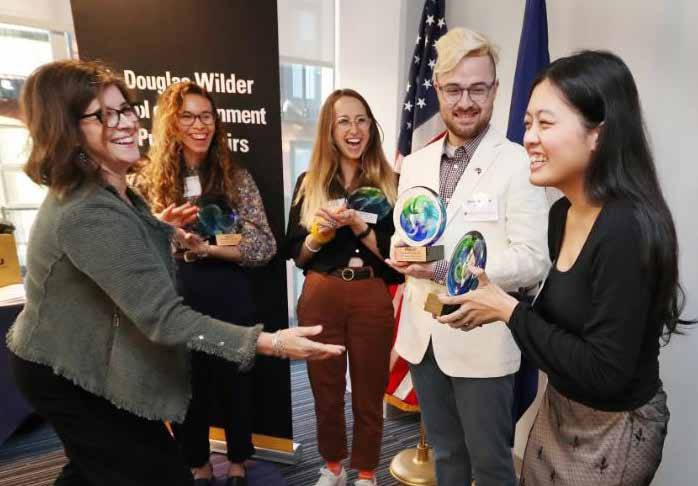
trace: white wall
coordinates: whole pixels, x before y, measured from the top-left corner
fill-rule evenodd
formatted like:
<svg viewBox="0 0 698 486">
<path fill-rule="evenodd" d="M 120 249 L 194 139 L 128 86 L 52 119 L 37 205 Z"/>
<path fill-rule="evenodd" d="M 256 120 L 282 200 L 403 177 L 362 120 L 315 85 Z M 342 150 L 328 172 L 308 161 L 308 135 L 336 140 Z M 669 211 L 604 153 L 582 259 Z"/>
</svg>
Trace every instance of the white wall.
<svg viewBox="0 0 698 486">
<path fill-rule="evenodd" d="M 401 19 L 403 14 L 402 5 L 406 0 L 339 0 L 337 9 L 339 21 L 337 27 L 336 60 L 336 88 L 353 88 L 365 97 L 384 132 L 384 150 L 389 161 L 393 160 L 396 149 L 396 137 L 398 121 L 396 108 L 399 97 L 396 88 L 400 79 L 401 59 Z"/>
<path fill-rule="evenodd" d="M 331 66 L 334 61 L 334 1 L 324 0 L 277 0 L 279 40 L 279 55 L 286 60 L 292 60 L 314 64 L 320 63 Z"/>
</svg>

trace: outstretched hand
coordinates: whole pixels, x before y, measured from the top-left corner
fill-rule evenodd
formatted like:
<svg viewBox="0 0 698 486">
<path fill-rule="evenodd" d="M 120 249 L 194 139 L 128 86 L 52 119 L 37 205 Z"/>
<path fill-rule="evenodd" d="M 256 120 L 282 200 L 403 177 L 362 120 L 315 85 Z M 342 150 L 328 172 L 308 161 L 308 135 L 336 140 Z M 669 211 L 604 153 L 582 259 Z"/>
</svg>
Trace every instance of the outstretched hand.
<svg viewBox="0 0 698 486">
<path fill-rule="evenodd" d="M 401 274 L 415 278 L 425 279 L 429 279 L 433 278 L 436 262 L 422 263 L 407 262 L 396 260 L 394 256 L 396 248 L 406 246 L 403 242 L 398 241 L 391 247 L 390 254 L 390 258 L 384 260 L 385 263 Z"/>
<path fill-rule="evenodd" d="M 279 340 L 281 353 L 280 357 L 284 358 L 297 359 L 318 360 L 341 356 L 345 351 L 345 347 L 339 345 L 325 344 L 311 340 L 310 337 L 319 335 L 322 331 L 322 325 L 299 327 L 281 330 L 277 339 Z M 271 354 L 277 352 L 273 348 Z"/>
</svg>

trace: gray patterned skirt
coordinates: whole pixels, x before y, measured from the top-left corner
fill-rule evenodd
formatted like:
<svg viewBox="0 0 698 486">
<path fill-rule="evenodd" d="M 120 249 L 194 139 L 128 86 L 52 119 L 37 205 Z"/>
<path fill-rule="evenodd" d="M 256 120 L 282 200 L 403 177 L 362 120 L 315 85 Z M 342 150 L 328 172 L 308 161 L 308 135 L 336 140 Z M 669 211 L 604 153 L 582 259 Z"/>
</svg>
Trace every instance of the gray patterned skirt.
<svg viewBox="0 0 698 486">
<path fill-rule="evenodd" d="M 532 428 L 525 451 L 520 486 L 644 486 L 650 484 L 661 461 L 669 416 L 665 392 L 660 388 L 656 395 L 646 404 L 630 412 L 608 412 L 596 410 L 564 397 L 549 384 Z"/>
</svg>

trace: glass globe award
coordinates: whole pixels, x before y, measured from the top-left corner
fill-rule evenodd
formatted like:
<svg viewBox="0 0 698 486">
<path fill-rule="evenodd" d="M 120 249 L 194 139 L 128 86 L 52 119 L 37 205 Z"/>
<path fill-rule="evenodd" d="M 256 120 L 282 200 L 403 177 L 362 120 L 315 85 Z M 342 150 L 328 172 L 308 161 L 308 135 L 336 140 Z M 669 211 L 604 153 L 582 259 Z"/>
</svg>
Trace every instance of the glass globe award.
<svg viewBox="0 0 698 486">
<path fill-rule="evenodd" d="M 478 282 L 477 276 L 472 273 L 469 268 L 471 265 L 480 268 L 485 269 L 487 258 L 487 249 L 485 240 L 482 234 L 476 231 L 470 231 L 461 238 L 452 253 L 447 272 L 446 283 L 446 289 L 449 296 L 462 295 L 477 288 Z M 430 293 L 427 297 L 424 310 L 434 315 L 439 316 L 451 313 L 458 309 L 459 305 L 446 305 L 440 302 L 436 293 Z"/>
<path fill-rule="evenodd" d="M 396 247 L 394 254 L 396 260 L 406 262 L 429 262 L 444 259 L 444 247 L 440 245 L 433 245 L 442 235 L 446 225 L 446 209 L 438 194 L 428 187 L 416 186 L 406 190 L 399 195 L 393 214 L 394 224 L 396 232 L 400 238 L 407 246 Z"/>
</svg>

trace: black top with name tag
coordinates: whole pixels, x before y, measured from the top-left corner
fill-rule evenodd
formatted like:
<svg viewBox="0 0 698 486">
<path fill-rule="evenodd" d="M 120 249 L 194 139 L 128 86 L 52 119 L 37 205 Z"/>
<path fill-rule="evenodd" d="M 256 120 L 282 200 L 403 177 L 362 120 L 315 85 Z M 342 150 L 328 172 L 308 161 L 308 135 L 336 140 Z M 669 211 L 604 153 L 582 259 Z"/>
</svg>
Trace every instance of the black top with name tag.
<svg viewBox="0 0 698 486">
<path fill-rule="evenodd" d="M 336 231 L 336 235 L 334 239 L 322 246 L 321 250 L 313 256 L 303 269 L 304 273 L 310 270 L 326 273 L 330 273 L 339 268 L 346 267 L 348 261 L 353 257 L 360 257 L 366 266 L 372 267 L 375 276 L 382 278 L 387 284 L 404 282 L 402 275 L 395 271 L 366 247 L 353 233 L 349 227 L 342 227 Z M 302 199 L 296 204 L 292 205 L 290 211 L 284 250 L 286 258 L 291 259 L 297 257 L 309 232 L 300 222 L 300 213 L 302 205 Z M 394 231 L 392 214 L 379 220 L 376 224 L 370 224 L 375 233 L 378 247 L 381 253 L 385 258 L 389 258 L 390 244 L 390 239 Z M 339 182 L 334 181 L 331 187 L 331 198 L 342 198 L 347 197 L 346 192 Z M 292 201 L 294 201 L 305 174 L 302 174 L 297 180 Z"/>
</svg>

